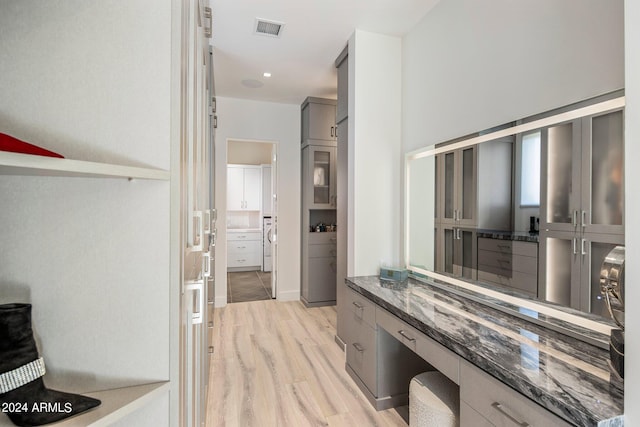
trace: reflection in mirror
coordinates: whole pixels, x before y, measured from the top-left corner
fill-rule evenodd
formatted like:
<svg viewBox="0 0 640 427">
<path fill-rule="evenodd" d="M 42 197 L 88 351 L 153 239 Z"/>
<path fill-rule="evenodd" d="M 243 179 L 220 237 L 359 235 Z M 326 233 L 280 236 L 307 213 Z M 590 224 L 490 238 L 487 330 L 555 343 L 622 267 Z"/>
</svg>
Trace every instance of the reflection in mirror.
<svg viewBox="0 0 640 427">
<path fill-rule="evenodd" d="M 624 243 L 624 184 L 623 97 L 601 101 L 588 101 L 573 109 L 565 108 L 556 114 L 539 115 L 542 119 L 525 119 L 492 133 L 484 132 L 465 140 L 441 144 L 407 155 L 406 166 L 407 227 L 406 246 L 408 268 L 429 271 L 482 283 L 507 294 L 543 300 L 601 316 L 608 316 L 600 294 L 600 266 L 611 249 Z"/>
<path fill-rule="evenodd" d="M 408 240 L 410 257 L 410 265 L 427 270 L 435 270 L 435 244 L 424 244 L 428 242 L 435 242 L 434 225 L 436 205 L 436 188 L 435 184 L 436 164 L 434 156 L 424 156 L 409 160 L 407 164 L 407 186 L 409 190 L 407 194 L 408 204 L 411 208 L 408 214 L 408 228 L 412 238 Z"/>
</svg>

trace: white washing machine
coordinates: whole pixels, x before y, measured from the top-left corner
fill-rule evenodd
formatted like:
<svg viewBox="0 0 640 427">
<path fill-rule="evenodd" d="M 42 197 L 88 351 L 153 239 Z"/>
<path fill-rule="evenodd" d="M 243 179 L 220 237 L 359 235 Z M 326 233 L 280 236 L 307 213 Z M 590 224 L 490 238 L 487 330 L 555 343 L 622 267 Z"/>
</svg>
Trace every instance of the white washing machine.
<svg viewBox="0 0 640 427">
<path fill-rule="evenodd" d="M 271 217 L 264 217 L 263 220 L 263 272 L 272 272 L 272 259 L 271 254 L 272 232 L 271 228 L 272 224 L 272 220 Z"/>
</svg>

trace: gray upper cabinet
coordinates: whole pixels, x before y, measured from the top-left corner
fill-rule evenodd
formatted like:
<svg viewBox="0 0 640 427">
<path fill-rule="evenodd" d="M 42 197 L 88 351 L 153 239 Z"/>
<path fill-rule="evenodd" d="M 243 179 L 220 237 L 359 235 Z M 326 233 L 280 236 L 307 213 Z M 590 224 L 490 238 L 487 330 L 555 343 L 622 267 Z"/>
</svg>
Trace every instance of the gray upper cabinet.
<svg viewBox="0 0 640 427">
<path fill-rule="evenodd" d="M 541 203 L 541 228 L 551 230 L 584 233 L 624 234 L 623 178 L 624 170 L 623 110 L 617 110 L 594 116 L 586 117 L 548 128 L 543 132 L 542 157 L 542 175 L 547 177 L 542 186 Z"/>
<path fill-rule="evenodd" d="M 317 145 L 322 145 L 321 141 L 330 142 L 334 144 L 337 138 L 336 121 L 336 100 L 308 97 L 301 106 L 301 115 L 302 119 L 301 128 L 301 143 L 306 142 Z"/>
<path fill-rule="evenodd" d="M 348 117 L 348 45 L 338 57 L 335 62 L 337 69 L 337 95 L 338 95 L 336 111 L 336 123 L 339 124 Z"/>
<path fill-rule="evenodd" d="M 545 284 L 541 298 L 588 312 L 607 316 L 600 298 L 599 269 L 607 253 L 617 245 L 624 245 L 624 206 L 623 201 L 624 181 L 624 144 L 623 131 L 624 111 L 619 109 L 592 116 L 588 116 L 548 128 L 542 134 L 542 174 L 541 193 L 540 272 L 541 282 Z"/>
<path fill-rule="evenodd" d="M 437 203 L 436 221 L 443 225 L 453 225 L 457 227 L 477 227 L 498 230 L 511 229 L 511 178 L 513 138 L 509 137 L 442 153 L 437 155 Z"/>
</svg>

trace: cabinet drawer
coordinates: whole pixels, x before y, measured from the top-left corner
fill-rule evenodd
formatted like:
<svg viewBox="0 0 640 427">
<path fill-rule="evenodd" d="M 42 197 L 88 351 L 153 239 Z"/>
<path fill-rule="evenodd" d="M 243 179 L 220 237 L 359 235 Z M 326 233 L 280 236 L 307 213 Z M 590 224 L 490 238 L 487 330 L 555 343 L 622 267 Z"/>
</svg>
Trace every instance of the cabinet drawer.
<svg viewBox="0 0 640 427">
<path fill-rule="evenodd" d="M 478 250 L 478 265 L 488 266 L 507 270 L 511 270 L 513 263 L 513 255 L 510 253 L 498 252 L 486 250 Z"/>
<path fill-rule="evenodd" d="M 530 427 L 543 426 L 569 426 L 566 422 L 539 405 L 488 375 L 478 368 L 465 361 L 460 362 L 460 396 L 463 401 L 494 425 L 500 427 L 510 427 L 514 425 L 527 423 Z"/>
<path fill-rule="evenodd" d="M 517 289 L 525 292 L 533 296 L 537 296 L 537 275 L 533 275 L 524 273 L 501 270 L 492 270 L 490 267 L 480 266 L 478 272 L 478 281 L 489 282 Z"/>
<path fill-rule="evenodd" d="M 459 356 L 447 349 L 443 346 L 390 313 L 383 309 L 378 307 L 376 310 L 376 321 L 378 325 L 430 364 L 435 368 L 457 384 L 459 383 Z"/>
<path fill-rule="evenodd" d="M 262 233 L 258 231 L 255 232 L 242 232 L 244 233 L 228 232 L 227 235 L 227 241 L 244 241 L 249 240 L 262 241 Z"/>
<path fill-rule="evenodd" d="M 533 257 L 537 258 L 538 254 L 538 243 L 533 242 L 513 241 L 512 244 L 512 250 L 513 254 L 518 255 Z"/>
<path fill-rule="evenodd" d="M 492 424 L 467 404 L 463 400 L 460 403 L 460 427 L 494 427 L 494 425 Z"/>
<path fill-rule="evenodd" d="M 347 328 L 349 328 L 346 351 L 346 362 L 374 396 L 378 397 L 377 388 L 377 377 L 376 379 L 377 367 L 376 330 L 365 323 L 360 323 L 356 321 L 349 321 Z"/>
<path fill-rule="evenodd" d="M 374 303 L 351 289 L 352 288 L 347 287 L 346 300 L 346 310 L 357 318 L 363 321 L 371 327 L 376 328 L 376 320 L 375 307 Z"/>
<path fill-rule="evenodd" d="M 503 253 L 510 254 L 512 253 L 512 241 L 508 240 L 497 239 L 485 238 L 478 238 L 478 250 L 486 250 L 490 251 Z"/>
<path fill-rule="evenodd" d="M 518 272 L 530 274 L 537 274 L 538 266 L 537 257 L 518 255 L 512 255 L 513 271 Z"/>
<path fill-rule="evenodd" d="M 253 253 L 249 253 L 247 254 L 229 254 L 227 258 L 227 267 L 234 267 L 257 266 L 261 266 L 261 258 L 259 254 Z"/>
<path fill-rule="evenodd" d="M 309 233 L 309 244 L 336 244 L 337 240 L 337 236 L 336 232 L 317 232 L 315 233 Z"/>
<path fill-rule="evenodd" d="M 246 254 L 255 253 L 259 254 L 261 251 L 261 242 L 257 241 L 229 241 L 227 245 L 227 254 Z"/>
<path fill-rule="evenodd" d="M 317 244 L 309 245 L 309 258 L 324 257 L 336 257 L 337 253 L 336 244 Z"/>
</svg>

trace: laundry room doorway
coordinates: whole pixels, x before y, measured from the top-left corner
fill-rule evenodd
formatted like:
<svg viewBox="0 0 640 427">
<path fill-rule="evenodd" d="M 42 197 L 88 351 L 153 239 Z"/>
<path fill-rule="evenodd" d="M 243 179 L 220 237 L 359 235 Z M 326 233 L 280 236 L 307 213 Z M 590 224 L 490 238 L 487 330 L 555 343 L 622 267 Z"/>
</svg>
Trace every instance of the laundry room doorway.
<svg viewBox="0 0 640 427">
<path fill-rule="evenodd" d="M 227 143 L 227 210 L 226 214 L 227 256 L 227 303 L 263 300 L 277 297 L 277 143 L 272 141 L 229 139 Z"/>
</svg>

